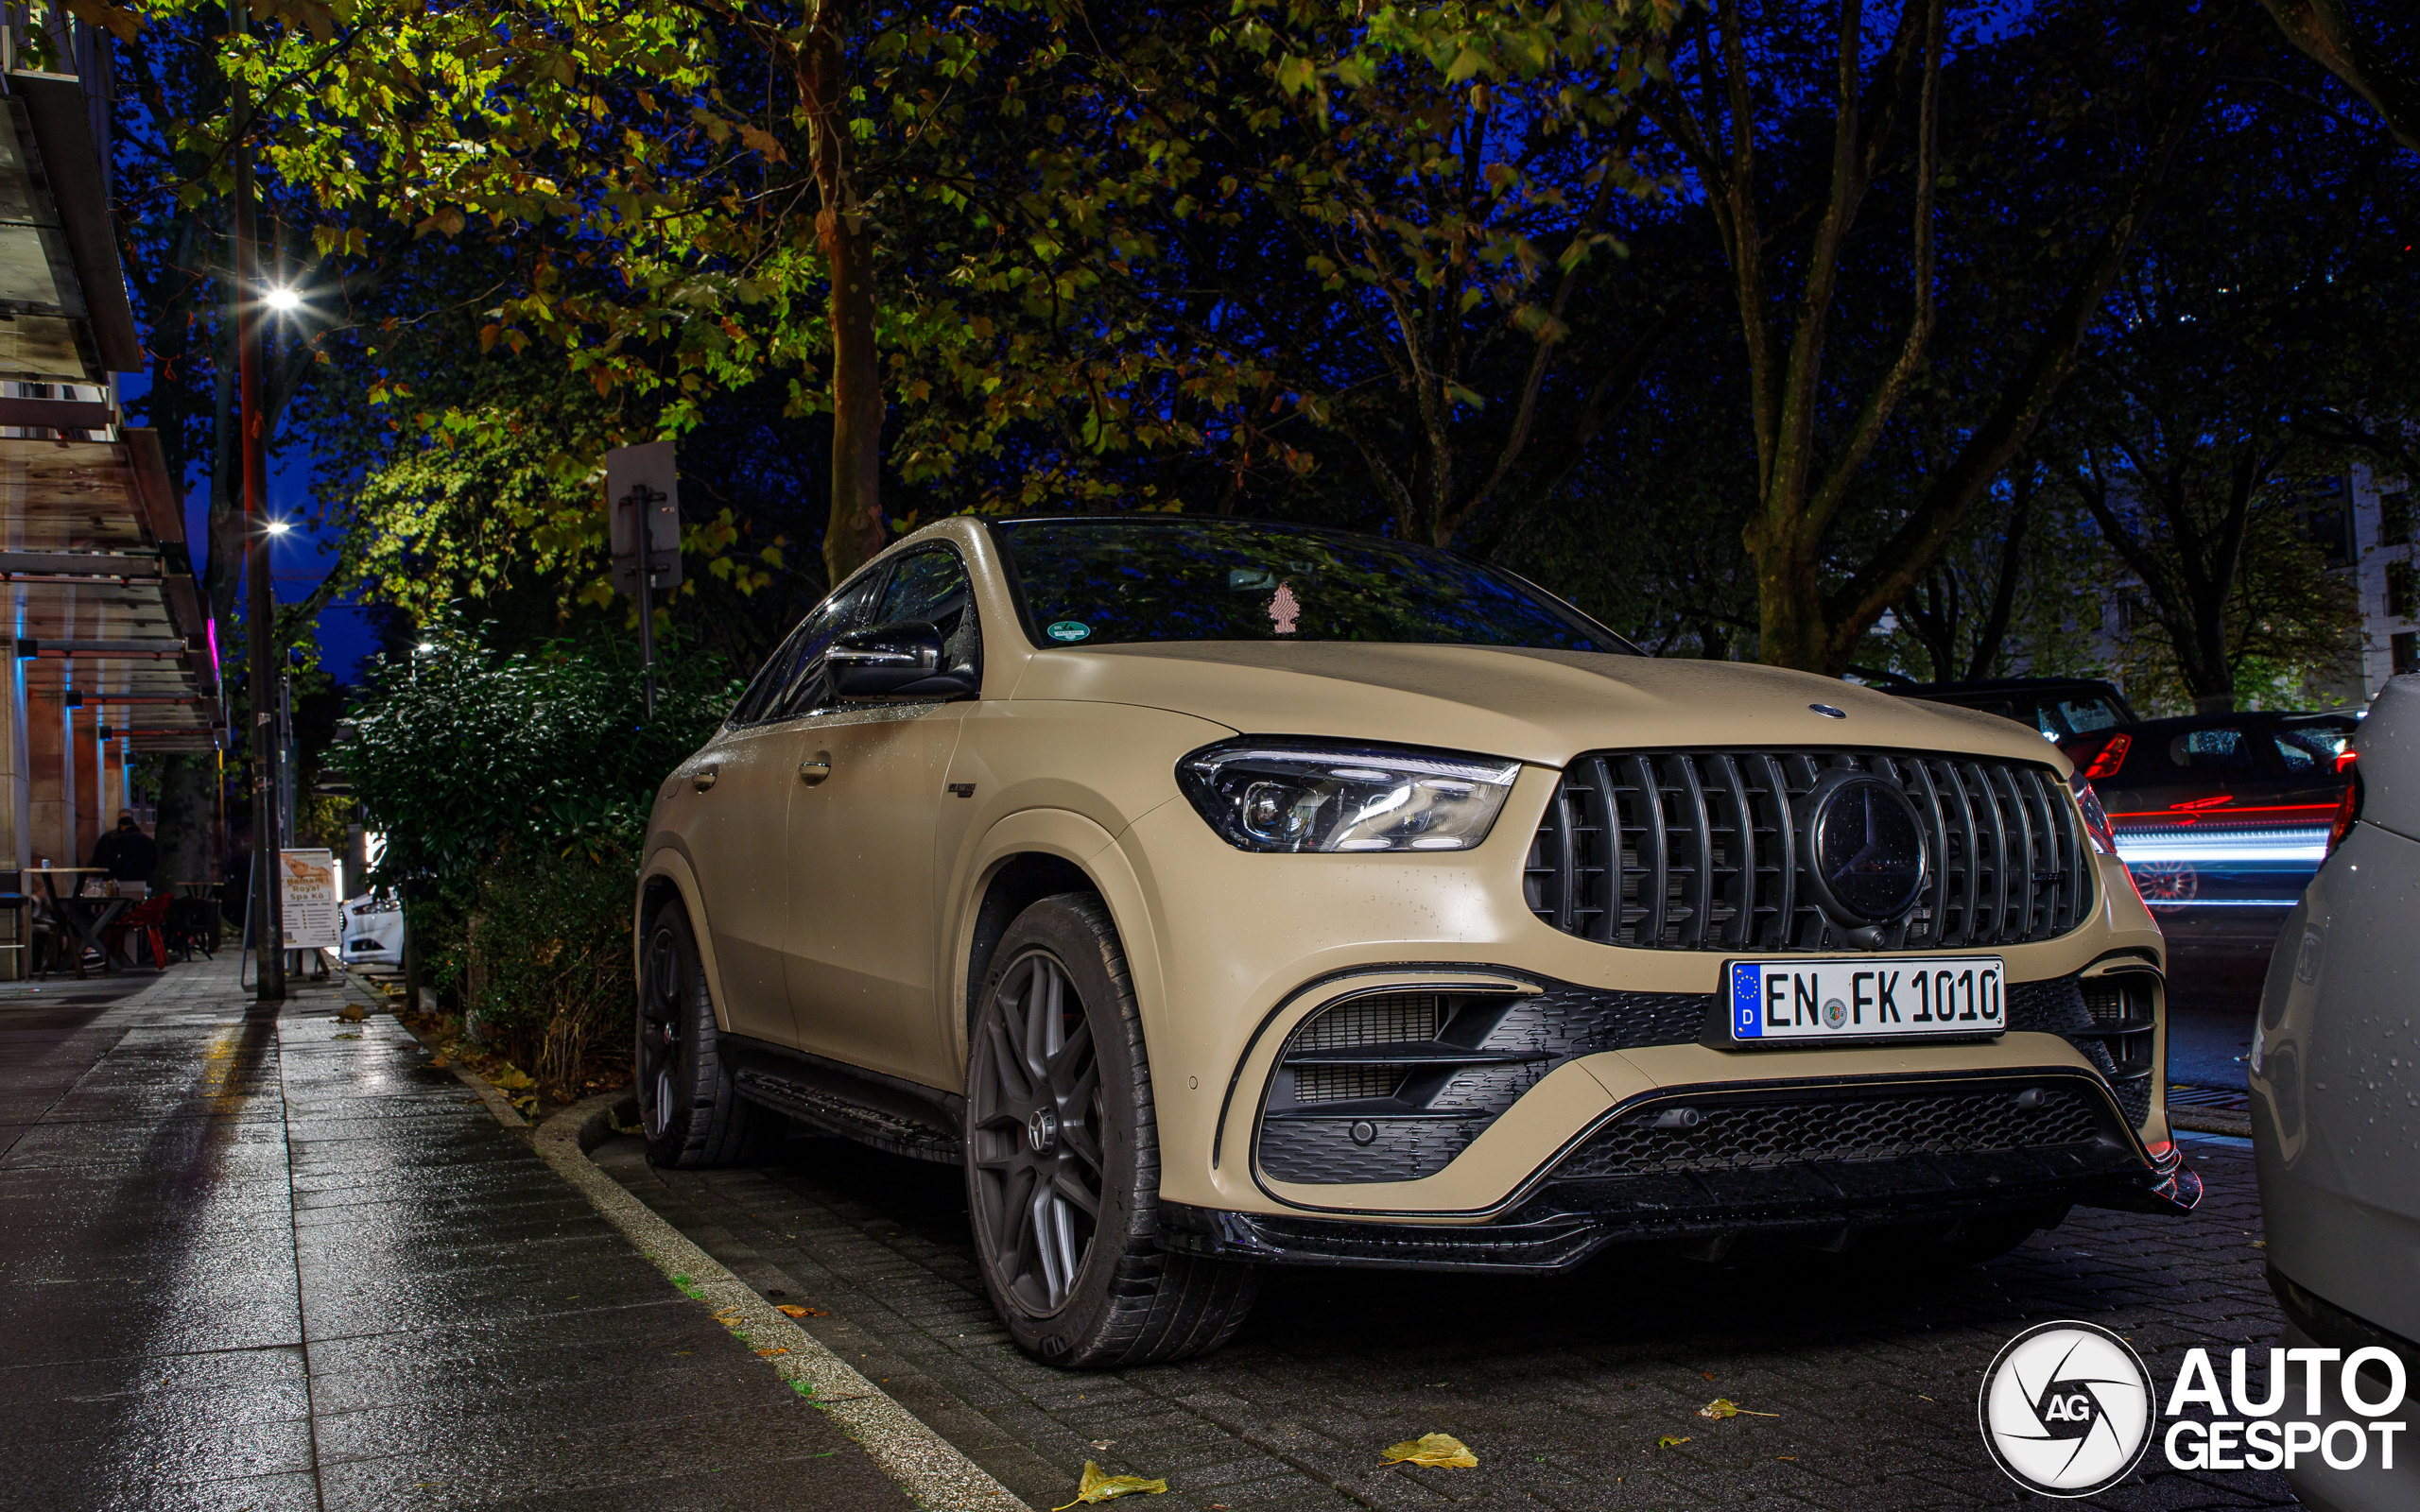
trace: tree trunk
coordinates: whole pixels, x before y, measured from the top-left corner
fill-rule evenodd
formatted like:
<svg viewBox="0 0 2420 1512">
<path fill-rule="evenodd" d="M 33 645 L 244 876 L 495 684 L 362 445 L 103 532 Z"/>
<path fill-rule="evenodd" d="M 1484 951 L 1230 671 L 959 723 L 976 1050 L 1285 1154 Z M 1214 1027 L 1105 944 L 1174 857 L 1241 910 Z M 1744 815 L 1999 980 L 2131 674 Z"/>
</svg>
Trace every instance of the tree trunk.
<svg viewBox="0 0 2420 1512">
<path fill-rule="evenodd" d="M 2204 592 L 2192 594 L 2190 636 L 2178 644 L 2180 671 L 2194 699 L 2196 714 L 2231 713 L 2236 707 L 2234 669 L 2229 651 L 2229 619 L 2237 562 L 2222 562 Z"/>
<path fill-rule="evenodd" d="M 884 404 L 875 339 L 876 305 L 872 261 L 848 173 L 843 8 L 837 0 L 825 0 L 817 9 L 810 35 L 799 53 L 798 84 L 809 125 L 819 201 L 815 231 L 827 264 L 829 321 L 832 344 L 831 397 L 833 412 L 831 501 L 823 549 L 829 582 L 835 586 L 882 549 L 887 537 L 880 497 L 880 447 Z"/>
<path fill-rule="evenodd" d="M 2023 541 L 2030 524 L 2031 511 L 2037 480 L 2031 465 L 2020 469 L 2013 480 L 2013 504 L 2003 535 L 2003 548 L 1990 608 L 1977 637 L 1973 656 L 1965 675 L 1968 680 L 1982 680 L 1994 677 L 2014 610 L 2016 587 L 2021 575 Z"/>
<path fill-rule="evenodd" d="M 170 884 L 213 882 L 217 869 L 214 853 L 214 810 L 211 767 L 203 757 L 171 753 L 163 757 L 155 833 L 161 857 L 161 880 Z"/>
</svg>

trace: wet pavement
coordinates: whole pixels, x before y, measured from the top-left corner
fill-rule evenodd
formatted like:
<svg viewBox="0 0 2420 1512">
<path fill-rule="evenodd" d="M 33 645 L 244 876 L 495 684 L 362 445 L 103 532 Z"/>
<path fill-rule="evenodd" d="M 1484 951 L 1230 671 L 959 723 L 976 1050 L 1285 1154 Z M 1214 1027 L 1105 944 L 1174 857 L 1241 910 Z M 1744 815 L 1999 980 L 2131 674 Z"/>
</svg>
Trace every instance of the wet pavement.
<svg viewBox="0 0 2420 1512">
<path fill-rule="evenodd" d="M 707 1173 L 655 1173 L 627 1137 L 598 1148 L 597 1163 L 761 1293 L 825 1310 L 805 1326 L 1036 1508 L 1067 1502 L 1083 1459 L 1171 1481 L 1152 1509 L 1539 1508 L 1963 1508 L 2023 1500 L 1989 1461 L 1977 1429 L 1977 1389 L 1989 1360 L 2021 1329 L 2049 1318 L 2091 1319 L 2130 1337 L 2165 1391 L 2186 1349 L 2273 1342 L 2281 1322 L 2265 1282 L 2249 1146 L 2239 1140 L 2188 1140 L 2209 1196 L 2190 1219 L 2085 1211 L 1989 1265 L 1926 1276 L 1887 1252 L 1844 1263 L 1806 1253 L 1721 1267 L 1616 1251 L 1567 1278 L 1533 1280 L 1301 1269 L 1273 1271 L 1253 1319 L 1225 1351 L 1176 1366 L 1082 1375 L 1046 1369 L 1017 1353 L 993 1317 L 974 1269 L 959 1173 L 802 1134 L 774 1165 Z M 2095 1504 L 2132 1509 L 2293 1505 L 2280 1475 L 2167 1470 L 2155 1447 L 2149 1475 L 2106 1492 Z M 1481 1458 L 1479 1469 L 1381 1469 L 1381 1449 L 1430 1431 L 1461 1436 Z M 1718 1396 L 1770 1417 L 1704 1419 L 1697 1411 Z"/>
<path fill-rule="evenodd" d="M 233 954 L 156 973 L 0 992 L 0 1507 L 82 1508 L 728 1508 L 807 1505 L 841 1512 L 904 1512 L 910 1503 L 825 1415 L 807 1404 L 636 1251 L 464 1087 L 384 1015 L 356 1027 L 335 1020 L 340 989 L 304 985 L 282 1013 L 255 1011 L 237 987 Z"/>
</svg>

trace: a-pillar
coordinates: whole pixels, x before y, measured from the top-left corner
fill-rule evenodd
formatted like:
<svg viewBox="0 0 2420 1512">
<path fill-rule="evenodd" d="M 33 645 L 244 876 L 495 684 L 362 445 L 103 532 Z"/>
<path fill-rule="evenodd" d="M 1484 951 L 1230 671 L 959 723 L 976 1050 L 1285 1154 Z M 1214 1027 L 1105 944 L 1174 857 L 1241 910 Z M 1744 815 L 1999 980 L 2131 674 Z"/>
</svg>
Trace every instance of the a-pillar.
<svg viewBox="0 0 2420 1512">
<path fill-rule="evenodd" d="M 26 696 L 26 732 L 30 845 L 36 860 L 61 867 L 77 865 L 74 824 L 76 773 L 69 756 L 68 715 L 60 691 L 49 688 L 32 688 Z"/>
</svg>

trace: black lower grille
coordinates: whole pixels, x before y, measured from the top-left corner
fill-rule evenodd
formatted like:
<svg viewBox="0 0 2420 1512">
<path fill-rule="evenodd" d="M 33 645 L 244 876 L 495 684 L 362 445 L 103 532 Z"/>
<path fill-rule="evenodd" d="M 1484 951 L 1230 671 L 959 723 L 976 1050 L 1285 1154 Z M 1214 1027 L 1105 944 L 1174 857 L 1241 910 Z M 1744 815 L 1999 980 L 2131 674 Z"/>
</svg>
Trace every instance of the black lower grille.
<svg viewBox="0 0 2420 1512">
<path fill-rule="evenodd" d="M 1265 1106 L 1257 1153 L 1262 1169 L 1275 1179 L 1320 1184 L 1418 1179 L 1442 1169 L 1554 1066 L 1578 1056 L 1646 1045 L 1689 1042 L 1703 1034 L 1712 999 L 1708 994 L 1605 991 L 1558 983 L 1538 993 L 1390 991 L 1347 998 L 1313 1016 L 1288 1039 Z"/>
<path fill-rule="evenodd" d="M 1570 763 L 1534 837 L 1524 875 L 1527 902 L 1538 918 L 1566 933 L 1605 944 L 1640 948 L 1763 953 L 1861 948 L 1938 950 L 2024 943 L 2066 935 L 2088 916 L 2092 901 L 2089 855 L 2061 778 L 2048 765 L 1940 755 L 1825 750 L 1740 750 L 1717 752 L 1597 752 Z M 1837 770 L 1871 774 L 1893 782 L 1911 801 L 1927 836 L 1928 882 L 1907 915 L 1853 939 L 1849 925 L 1824 913 L 1806 871 L 1803 825 L 1819 782 Z"/>
<path fill-rule="evenodd" d="M 2013 1085 L 1990 1090 L 1927 1095 L 1829 1096 L 1800 1101 L 1685 1104 L 1629 1114 L 1597 1132 L 1554 1171 L 1558 1180 L 1671 1172 L 1759 1169 L 1803 1162 L 1902 1160 L 1911 1157 L 2093 1144 L 2101 1133 L 2101 1121 L 2085 1093 L 2070 1088 Z"/>
</svg>

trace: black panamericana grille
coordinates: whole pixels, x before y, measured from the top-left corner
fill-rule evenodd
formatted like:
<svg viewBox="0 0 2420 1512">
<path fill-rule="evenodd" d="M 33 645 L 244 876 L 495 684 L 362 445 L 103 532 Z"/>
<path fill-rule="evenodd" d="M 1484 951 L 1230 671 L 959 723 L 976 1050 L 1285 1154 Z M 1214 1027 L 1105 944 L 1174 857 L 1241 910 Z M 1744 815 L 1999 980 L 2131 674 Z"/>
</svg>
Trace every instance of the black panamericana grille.
<svg viewBox="0 0 2420 1512">
<path fill-rule="evenodd" d="M 2051 938 L 2076 928 L 2093 903 L 2085 844 L 2060 778 L 2047 765 L 1906 753 L 1740 750 L 1713 752 L 1597 752 L 1569 765 L 1532 842 L 1525 872 L 1526 902 L 1539 919 L 1568 934 L 1619 947 L 1753 953 L 1847 949 L 1949 949 L 2001 946 Z M 1891 781 L 1910 798 L 1926 831 L 1930 868 L 1917 903 L 1904 918 L 1857 935 L 1820 909 L 1806 872 L 1804 806 L 1824 771 L 1858 770 Z"/>
</svg>

